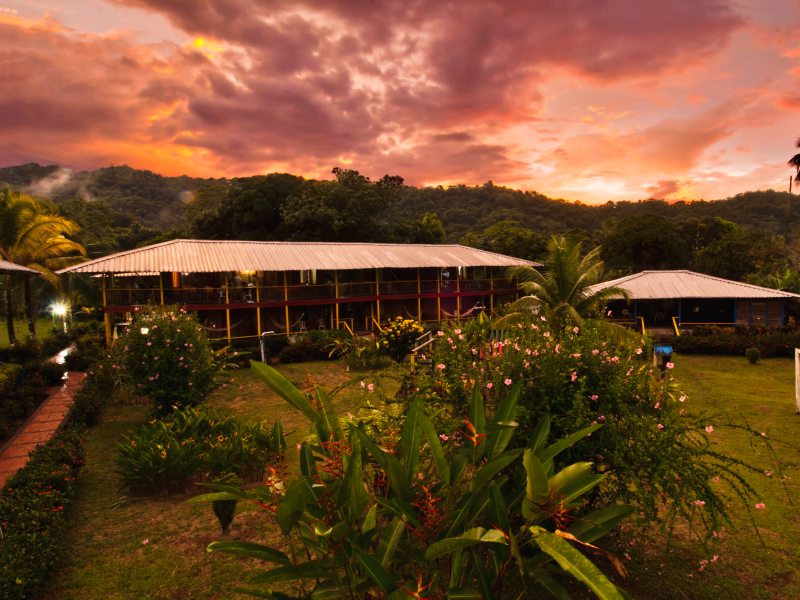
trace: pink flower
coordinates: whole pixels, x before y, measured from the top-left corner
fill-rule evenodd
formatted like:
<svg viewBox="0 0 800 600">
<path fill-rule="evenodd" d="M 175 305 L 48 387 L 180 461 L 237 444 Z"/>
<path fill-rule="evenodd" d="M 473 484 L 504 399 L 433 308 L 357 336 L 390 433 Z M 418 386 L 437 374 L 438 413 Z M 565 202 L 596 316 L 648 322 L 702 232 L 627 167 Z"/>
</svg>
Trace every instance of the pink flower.
<svg viewBox="0 0 800 600">
<path fill-rule="evenodd" d="M 149 545 L 149 539 L 150 538 L 146 539 L 141 543 L 146 546 L 147 545 Z"/>
<path fill-rule="evenodd" d="M 607 314 L 607 316 L 610 316 L 608 317 L 612 316 L 612 312 L 610 309 Z"/>
<path fill-rule="evenodd" d="M 423 479 L 423 474 L 421 473 L 418 474 L 418 479 L 421 480 Z"/>
<path fill-rule="evenodd" d="M 578 327 L 574 327 L 573 330 L 574 333 L 578 333 L 579 332 L 579 328 Z"/>
<path fill-rule="evenodd" d="M 710 433 L 714 431 L 714 430 L 713 426 L 708 426 L 704 428 L 707 433 Z"/>
<path fill-rule="evenodd" d="M 771 477 L 772 476 L 772 472 L 770 471 L 765 471 L 764 473 L 767 477 Z"/>
<path fill-rule="evenodd" d="M 603 422 L 607 419 L 602 415 L 598 417 L 599 420 Z"/>
<path fill-rule="evenodd" d="M 670 362 L 669 361 L 666 365 L 666 368 L 670 369 L 674 368 L 674 364 Z"/>
<path fill-rule="evenodd" d="M 443 337 L 445 335 L 444 332 L 440 331 L 438 331 L 437 334 L 439 337 Z"/>
<path fill-rule="evenodd" d="M 453 333 L 457 334 L 461 334 L 462 330 L 458 329 L 457 329 L 453 331 L 455 332 Z"/>
<path fill-rule="evenodd" d="M 658 424 L 657 427 L 660 431 L 661 430 L 665 427 L 661 424 Z"/>
<path fill-rule="evenodd" d="M 540 317 L 542 321 L 546 321 L 546 318 L 543 316 Z"/>
<path fill-rule="evenodd" d="M 705 502 L 700 500 L 696 500 L 694 503 L 699 506 L 701 506 L 705 505 Z"/>
<path fill-rule="evenodd" d="M 374 391 L 374 385 L 370 383 L 367 387 L 367 388 L 370 392 Z"/>
<path fill-rule="evenodd" d="M 619 357 L 615 356 L 611 359 L 611 361 L 616 362 L 618 362 L 619 361 Z"/>
<path fill-rule="evenodd" d="M 591 400 L 595 400 L 595 402 L 598 398 L 598 395 L 592 395 L 591 398 Z"/>
<path fill-rule="evenodd" d="M 147 342 L 147 346 L 151 346 L 151 342 Z"/>
<path fill-rule="evenodd" d="M 686 396 L 684 395 L 679 398 L 680 403 L 681 402 L 685 402 L 686 398 Z"/>
<path fill-rule="evenodd" d="M 154 378 L 153 377 L 149 377 L 149 380 L 152 381 L 153 381 Z"/>
<path fill-rule="evenodd" d="M 443 364 L 439 364 L 438 367 L 440 370 L 444 370 L 445 369 L 445 365 Z"/>
<path fill-rule="evenodd" d="M 763 503 L 759 503 L 755 505 L 756 510 L 757 509 L 763 509 L 765 508 L 765 504 Z"/>
<path fill-rule="evenodd" d="M 187 384 L 190 386 L 192 386 L 194 384 L 190 382 L 190 383 Z"/>
<path fill-rule="evenodd" d="M 360 384 L 363 389 L 365 386 L 365 384 L 362 380 Z"/>
<path fill-rule="evenodd" d="M 221 387 L 226 388 L 227 386 L 227 384 L 223 384 L 223 386 Z"/>
<path fill-rule="evenodd" d="M 767 437 L 766 433 L 762 432 L 761 435 L 761 436 L 765 438 Z"/>
<path fill-rule="evenodd" d="M 641 348 L 637 348 L 636 350 L 636 354 L 639 355 L 642 353 L 642 349 Z"/>
<path fill-rule="evenodd" d="M 127 351 L 130 349 L 126 346 L 125 349 Z"/>
<path fill-rule="evenodd" d="M 297 450 L 301 450 L 301 444 L 297 444 L 296 447 Z"/>
<path fill-rule="evenodd" d="M 447 435 L 442 434 L 439 436 L 441 440 L 446 441 L 449 439 Z"/>
<path fill-rule="evenodd" d="M 660 402 L 659 402 L 657 403 L 656 403 L 654 408 L 657 409 L 661 408 L 660 407 Z"/>
<path fill-rule="evenodd" d="M 720 477 L 719 476 L 715 476 L 712 480 L 714 483 L 718 483 L 720 479 Z"/>
<path fill-rule="evenodd" d="M 512 384 L 512 380 L 511 379 L 507 379 L 504 381 L 505 385 L 510 386 Z"/>
<path fill-rule="evenodd" d="M 573 372 L 571 376 L 571 381 L 576 381 L 577 377 L 577 372 Z"/>
<path fill-rule="evenodd" d="M 486 387 L 490 389 L 494 386 L 493 385 L 492 383 L 488 383 Z"/>
<path fill-rule="evenodd" d="M 550 333 L 548 332 L 544 332 L 543 335 L 545 337 L 549 337 L 550 335 Z"/>
</svg>

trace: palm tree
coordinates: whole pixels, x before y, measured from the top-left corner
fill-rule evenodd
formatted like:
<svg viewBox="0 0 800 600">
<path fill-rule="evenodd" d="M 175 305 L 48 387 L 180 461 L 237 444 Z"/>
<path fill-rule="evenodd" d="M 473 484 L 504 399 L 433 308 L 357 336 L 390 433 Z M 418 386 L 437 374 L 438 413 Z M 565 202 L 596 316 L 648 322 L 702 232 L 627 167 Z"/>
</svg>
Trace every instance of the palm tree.
<svg viewBox="0 0 800 600">
<path fill-rule="evenodd" d="M 54 208 L 45 203 L 18 192 L 10 193 L 6 187 L 0 199 L 0 258 L 39 271 L 44 280 L 57 290 L 61 290 L 61 279 L 53 271 L 85 261 L 85 250 L 81 245 L 63 236 L 78 233 L 80 228 L 77 224 L 58 214 Z M 35 338 L 36 334 L 31 312 L 30 279 L 27 275 L 23 278 L 24 310 L 28 322 L 29 334 Z M 10 308 L 11 280 L 10 275 L 4 275 L 4 287 L 9 333 L 9 344 L 15 343 L 12 316 Z"/>
<path fill-rule="evenodd" d="M 599 260 L 600 246 L 594 249 L 581 259 L 582 243 L 577 239 L 554 235 L 548 243 L 549 256 L 545 260 L 545 275 L 532 267 L 516 267 L 508 270 L 507 276 L 518 278 L 521 290 L 526 294 L 511 305 L 510 312 L 496 323 L 495 327 L 502 328 L 526 315 L 537 314 L 544 316 L 562 326 L 569 320 L 578 326 L 585 320 L 595 322 L 618 340 L 629 339 L 629 331 L 615 324 L 590 315 L 600 315 L 607 302 L 614 299 L 630 300 L 628 291 L 615 286 L 607 287 L 601 290 L 592 290 L 591 287 L 604 281 L 604 263 Z"/>
</svg>

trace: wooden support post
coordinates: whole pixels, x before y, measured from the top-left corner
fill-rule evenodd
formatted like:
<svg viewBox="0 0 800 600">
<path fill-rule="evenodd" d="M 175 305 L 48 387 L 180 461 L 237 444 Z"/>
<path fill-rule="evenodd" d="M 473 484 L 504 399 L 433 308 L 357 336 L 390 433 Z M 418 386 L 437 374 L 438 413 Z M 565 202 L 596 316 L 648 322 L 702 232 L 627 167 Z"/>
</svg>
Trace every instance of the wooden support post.
<svg viewBox="0 0 800 600">
<path fill-rule="evenodd" d="M 493 269 L 492 267 L 488 267 L 490 274 L 490 316 L 494 314 L 493 307 L 493 289 L 494 291 L 493 282 Z"/>
<path fill-rule="evenodd" d="M 421 287 L 420 270 L 421 269 L 417 268 L 418 290 L 417 292 L 418 296 L 417 300 L 418 306 L 418 322 L 422 323 L 421 314 Z M 413 362 L 413 354 L 412 356 L 412 364 Z"/>
<path fill-rule="evenodd" d="M 288 303 L 285 307 L 286 329 L 286 333 L 288 337 L 290 331 L 289 310 Z M 288 302 L 288 287 L 286 271 L 284 271 L 284 290 L 285 302 L 289 303 Z"/>
<path fill-rule="evenodd" d="M 334 270 L 335 294 L 336 301 L 335 305 L 335 318 L 333 312 L 332 315 L 332 320 L 334 319 L 332 328 L 338 329 L 339 321 L 339 305 L 338 300 L 339 296 L 338 283 L 338 271 Z"/>
<path fill-rule="evenodd" d="M 103 292 L 103 303 L 104 309 L 107 305 L 108 307 L 107 296 L 107 287 L 106 274 L 103 274 L 102 278 Z"/>
<path fill-rule="evenodd" d="M 164 299 L 163 278 L 163 273 L 160 272 L 159 275 L 160 297 L 160 302 L 163 307 L 164 304 Z"/>
<path fill-rule="evenodd" d="M 110 346 L 112 339 L 112 330 L 111 313 L 106 312 L 104 315 L 105 327 L 106 343 Z"/>
<path fill-rule="evenodd" d="M 799 415 L 800 413 L 800 349 L 795 348 L 795 366 L 796 388 L 796 410 Z"/>
<path fill-rule="evenodd" d="M 440 295 L 441 291 L 441 269 L 439 269 L 437 276 L 437 321 L 441 322 L 441 299 Z"/>
<path fill-rule="evenodd" d="M 230 320 L 230 309 L 226 307 L 227 339 L 230 344 L 231 339 Z M 225 281 L 225 287 L 226 305 L 230 304 L 229 303 L 229 293 L 227 275 Z"/>
<path fill-rule="evenodd" d="M 460 299 L 461 299 L 460 294 L 460 268 L 456 268 L 457 280 L 457 294 L 456 301 L 457 299 L 456 314 L 456 319 L 457 323 L 460 323 L 460 310 L 461 306 Z"/>
<path fill-rule="evenodd" d="M 376 321 L 380 327 L 381 318 L 380 313 L 380 300 L 376 298 L 376 309 L 377 317 Z M 376 279 L 376 296 L 379 296 L 380 292 L 380 282 L 378 278 L 378 270 L 376 267 L 375 271 Z"/>
<path fill-rule="evenodd" d="M 257 335 L 259 336 L 259 340 L 262 333 L 260 307 L 256 305 L 257 317 Z M 258 272 L 256 272 L 256 304 L 260 303 L 259 281 Z"/>
</svg>

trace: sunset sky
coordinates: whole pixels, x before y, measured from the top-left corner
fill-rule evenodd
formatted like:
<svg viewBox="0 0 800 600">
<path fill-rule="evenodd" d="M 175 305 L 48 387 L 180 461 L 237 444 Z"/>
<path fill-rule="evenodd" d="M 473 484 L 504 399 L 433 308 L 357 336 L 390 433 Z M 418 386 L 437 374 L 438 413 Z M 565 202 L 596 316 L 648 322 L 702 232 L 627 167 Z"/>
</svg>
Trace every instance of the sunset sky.
<svg viewBox="0 0 800 600">
<path fill-rule="evenodd" d="M 349 166 L 374 178 L 399 173 L 411 185 L 481 184 L 487 181 L 584 202 L 648 198 L 716 199 L 755 189 L 787 189 L 795 140 L 800 134 L 800 4 L 787 0 L 675 0 L 667 3 L 642 0 L 460 0 L 453 2 L 415 0 L 0 0 L 0 167 L 30 162 L 62 165 L 78 170 L 124 164 L 168 175 L 228 177 L 280 171 L 327 179 L 333 166 Z"/>
</svg>

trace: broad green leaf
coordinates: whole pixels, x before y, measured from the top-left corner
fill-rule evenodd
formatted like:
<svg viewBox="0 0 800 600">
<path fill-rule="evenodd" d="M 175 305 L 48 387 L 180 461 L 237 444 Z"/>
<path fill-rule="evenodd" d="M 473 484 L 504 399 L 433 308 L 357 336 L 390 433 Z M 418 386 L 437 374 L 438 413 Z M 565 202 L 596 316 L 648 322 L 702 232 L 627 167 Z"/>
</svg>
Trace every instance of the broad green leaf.
<svg viewBox="0 0 800 600">
<path fill-rule="evenodd" d="M 363 421 L 360 421 L 358 425 L 354 430 L 354 433 L 358 436 L 360 441 L 364 446 L 368 452 L 375 460 L 384 471 L 388 473 L 389 468 L 386 458 L 387 454 L 378 448 L 367 436 Z"/>
<path fill-rule="evenodd" d="M 543 465 L 548 460 L 553 458 L 576 442 L 584 438 L 589 434 L 603 427 L 602 423 L 596 425 L 590 426 L 564 439 L 557 442 L 545 449 L 537 453 L 536 453 Z"/>
<path fill-rule="evenodd" d="M 385 457 L 387 462 L 388 468 L 386 472 L 389 478 L 392 489 L 402 500 L 408 499 L 408 480 L 405 472 L 399 460 L 393 454 L 386 454 Z"/>
<path fill-rule="evenodd" d="M 561 489 L 574 480 L 580 480 L 582 476 L 590 474 L 592 462 L 577 462 L 566 467 L 556 474 L 551 477 L 548 481 L 548 486 L 553 494 L 560 494 Z"/>
<path fill-rule="evenodd" d="M 569 503 L 575 500 L 600 483 L 607 476 L 604 474 L 585 474 L 572 480 L 559 489 L 559 494 L 564 496 L 563 503 Z"/>
<path fill-rule="evenodd" d="M 214 551 L 257 559 L 264 560 L 283 565 L 290 565 L 289 557 L 281 551 L 259 544 L 247 542 L 223 542 L 213 542 L 207 548 L 208 552 Z"/>
<path fill-rule="evenodd" d="M 239 499 L 246 499 L 246 493 L 237 485 L 228 483 L 212 482 L 204 482 L 197 485 L 209 488 L 221 493 L 228 493 L 232 495 L 236 495 Z"/>
<path fill-rule="evenodd" d="M 475 599 L 480 600 L 482 597 L 480 593 L 466 588 L 452 587 L 447 590 L 446 595 L 447 598 L 453 600 L 471 600 Z"/>
<path fill-rule="evenodd" d="M 471 511 L 471 507 L 474 501 L 474 496 L 470 495 L 464 495 L 461 499 L 451 511 L 452 520 L 439 539 L 455 537 L 463 533 L 466 520 Z"/>
<path fill-rule="evenodd" d="M 463 570 L 465 559 L 464 549 L 460 548 L 454 551 L 451 558 L 450 585 L 457 585 L 461 577 Z"/>
<path fill-rule="evenodd" d="M 188 503 L 198 503 L 211 502 L 221 500 L 240 500 L 247 497 L 242 495 L 225 492 L 219 492 L 211 494 L 206 494 L 192 498 L 186 501 Z"/>
<path fill-rule="evenodd" d="M 531 527 L 534 540 L 543 551 L 554 558 L 562 569 L 585 584 L 602 600 L 624 600 L 617 589 L 595 565 L 563 539 L 538 527 Z"/>
<path fill-rule="evenodd" d="M 377 523 L 376 519 L 377 507 L 377 503 L 371 507 L 366 516 L 362 528 L 362 533 L 365 534 L 375 528 Z"/>
<path fill-rule="evenodd" d="M 317 397 L 318 404 L 321 408 L 323 419 L 327 425 L 327 429 L 331 432 L 335 434 L 338 439 L 342 439 L 343 435 L 339 422 L 338 417 L 332 404 L 328 398 L 327 393 L 321 386 L 315 386 L 314 391 Z"/>
<path fill-rule="evenodd" d="M 523 558 L 519 548 L 515 534 L 510 530 L 508 531 L 509 543 L 512 554 L 516 560 L 518 565 L 519 572 L 521 577 L 524 577 L 525 572 Z"/>
<path fill-rule="evenodd" d="M 525 497 L 522 503 L 522 511 L 523 517 L 527 519 L 535 509 L 534 505 L 542 503 L 547 497 L 549 493 L 549 485 L 542 464 L 529 448 L 525 453 L 523 459 L 527 479 Z"/>
<path fill-rule="evenodd" d="M 256 374 L 277 394 L 295 408 L 299 410 L 314 424 L 323 417 L 311 406 L 305 395 L 277 371 L 268 365 L 255 361 L 251 361 L 251 367 Z"/>
<path fill-rule="evenodd" d="M 468 407 L 467 416 L 475 429 L 477 434 L 483 434 L 485 425 L 485 412 L 480 387 L 476 384 L 473 388 L 472 398 Z M 482 439 L 474 451 L 474 460 L 479 461 L 483 458 L 485 443 L 485 439 Z M 468 440 L 465 443 L 469 450 L 473 450 L 474 446 L 472 442 Z"/>
<path fill-rule="evenodd" d="M 488 463 L 474 475 L 470 483 L 470 491 L 474 496 L 481 490 L 486 483 L 517 458 L 517 456 L 507 456 Z"/>
<path fill-rule="evenodd" d="M 335 507 L 337 511 L 349 503 L 351 511 L 349 519 L 357 519 L 361 517 L 364 509 L 369 500 L 367 493 L 364 487 L 363 476 L 361 451 L 357 436 L 351 430 L 350 435 L 350 440 L 352 451 L 348 458 L 347 466 Z"/>
<path fill-rule="evenodd" d="M 398 545 L 401 550 L 416 561 L 419 565 L 423 567 L 427 567 L 428 562 L 423 552 L 418 548 L 410 543 L 406 541 L 401 539 Z"/>
<path fill-rule="evenodd" d="M 550 433 L 550 417 L 544 417 L 537 425 L 530 437 L 527 447 L 531 449 L 534 454 L 538 453 L 544 448 Z"/>
<path fill-rule="evenodd" d="M 449 468 L 450 475 L 449 480 L 450 485 L 454 486 L 458 483 L 465 472 L 466 466 L 470 459 L 465 449 L 462 449 L 451 464 Z"/>
<path fill-rule="evenodd" d="M 280 418 L 276 418 L 273 429 L 272 434 L 272 445 L 273 443 L 272 452 L 280 453 L 286 445 L 283 435 L 283 431 L 282 424 Z"/>
<path fill-rule="evenodd" d="M 489 434 L 505 430 L 512 430 L 520 425 L 518 422 L 512 421 L 504 421 L 500 422 L 491 422 L 485 426 L 485 432 Z"/>
<path fill-rule="evenodd" d="M 426 558 L 430 561 L 461 548 L 465 548 L 471 546 L 481 543 L 499 543 L 506 544 L 505 537 L 500 531 L 492 530 L 487 531 L 479 526 L 466 532 L 458 538 L 449 538 L 435 543 L 428 547 L 425 553 Z"/>
<path fill-rule="evenodd" d="M 466 526 L 467 528 L 471 528 L 474 521 L 479 517 L 483 515 L 484 509 L 489 505 L 489 492 L 487 488 L 485 488 L 475 497 L 467 517 Z"/>
<path fill-rule="evenodd" d="M 635 507 L 631 505 L 622 504 L 608 506 L 584 516 L 579 520 L 573 523 L 569 530 L 573 535 L 583 542 L 590 543 L 598 539 L 612 530 L 616 525 L 635 511 Z"/>
<path fill-rule="evenodd" d="M 366 572 L 381 588 L 385 594 L 390 594 L 398 588 L 391 576 L 377 560 L 365 552 L 357 548 L 353 548 L 353 552 L 356 557 Z"/>
<path fill-rule="evenodd" d="M 414 479 L 419 471 L 419 465 L 421 442 L 423 431 L 418 419 L 420 412 L 415 402 L 409 406 L 401 436 L 401 443 L 404 468 L 407 476 L 409 488 L 412 484 Z"/>
<path fill-rule="evenodd" d="M 494 600 L 492 586 L 492 582 L 486 570 L 482 560 L 476 554 L 472 548 L 471 550 L 472 562 L 481 589 L 483 600 Z"/>
<path fill-rule="evenodd" d="M 300 466 L 302 475 L 314 479 L 318 474 L 316 466 L 316 461 L 311 448 L 307 441 L 302 443 L 300 453 Z"/>
<path fill-rule="evenodd" d="M 313 562 L 305 563 L 280 567 L 258 575 L 249 580 L 247 584 L 254 585 L 260 585 L 302 579 L 336 579 L 338 576 L 334 569 L 329 566 L 325 568 L 315 561 Z"/>
<path fill-rule="evenodd" d="M 405 522 L 396 516 L 390 524 L 383 529 L 380 540 L 374 554 L 374 558 L 379 561 L 382 566 L 387 569 L 390 567 L 398 543 L 401 538 L 406 526 Z"/>
<path fill-rule="evenodd" d="M 333 580 L 327 580 L 319 583 L 311 592 L 311 598 L 314 600 L 335 600 L 344 596 L 344 593 L 338 582 Z"/>
<path fill-rule="evenodd" d="M 489 502 L 487 514 L 490 523 L 498 527 L 505 532 L 510 531 L 507 511 L 504 499 L 499 487 L 495 481 L 491 481 L 488 486 L 489 496 Z"/>
<path fill-rule="evenodd" d="M 513 434 L 513 427 L 516 423 L 514 425 L 492 432 L 487 425 L 484 432 L 489 433 L 486 439 L 486 445 L 485 454 L 489 461 L 496 459 L 505 449 L 509 442 Z M 513 422 L 516 416 L 517 398 L 522 385 L 522 380 L 514 384 L 499 407 L 490 424 L 496 426 L 502 423 Z"/>
<path fill-rule="evenodd" d="M 279 505 L 276 514 L 276 521 L 284 535 L 288 535 L 295 524 L 303 515 L 305 507 L 305 500 L 303 492 L 303 485 L 302 477 L 291 483 Z"/>
<path fill-rule="evenodd" d="M 441 481 L 445 483 L 451 483 L 451 477 L 450 466 L 445 457 L 440 440 L 429 418 L 424 415 L 421 410 L 418 410 L 418 423 L 425 435 L 432 452 L 438 473 Z"/>
</svg>

